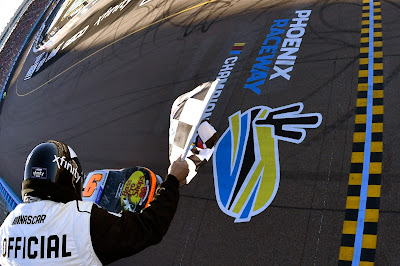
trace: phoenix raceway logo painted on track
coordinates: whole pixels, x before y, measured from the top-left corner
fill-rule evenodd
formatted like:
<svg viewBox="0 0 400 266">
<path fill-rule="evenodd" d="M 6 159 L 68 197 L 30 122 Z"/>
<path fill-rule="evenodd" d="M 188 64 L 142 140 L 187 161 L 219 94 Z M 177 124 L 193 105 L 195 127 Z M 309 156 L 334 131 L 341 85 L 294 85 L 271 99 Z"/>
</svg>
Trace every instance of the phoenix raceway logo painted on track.
<svg viewBox="0 0 400 266">
<path fill-rule="evenodd" d="M 293 70 L 297 56 L 296 54 L 299 50 L 302 42 L 302 38 L 305 33 L 305 29 L 308 21 L 311 14 L 311 10 L 299 10 L 295 12 L 296 17 L 292 19 L 290 25 L 289 23 L 289 19 L 281 19 L 275 20 L 269 31 L 269 32 L 260 49 L 259 54 L 251 70 L 251 75 L 247 80 L 244 88 L 249 89 L 259 95 L 265 82 L 268 77 L 270 71 L 270 67 L 274 64 L 273 69 L 274 73 L 270 75 L 269 80 L 271 80 L 279 77 L 290 81 L 291 76 L 290 72 Z M 282 41 L 282 36 L 285 32 L 285 27 L 289 24 L 289 28 L 286 32 L 286 38 Z M 281 46 L 279 53 L 277 53 L 280 44 Z M 275 60 L 273 63 L 276 54 L 279 54 Z"/>
<path fill-rule="evenodd" d="M 306 128 L 316 128 L 322 123 L 322 115 L 318 113 L 309 113 L 301 114 L 304 106 L 301 102 L 277 108 L 272 108 L 265 106 L 254 107 L 243 113 L 239 111 L 229 117 L 229 127 L 223 134 L 216 145 L 215 152 L 213 158 L 214 179 L 216 196 L 219 207 L 226 214 L 235 218 L 235 222 L 247 222 L 254 216 L 260 213 L 270 205 L 277 193 L 280 177 L 280 171 L 278 141 L 285 141 L 299 144 L 306 138 Z"/>
</svg>

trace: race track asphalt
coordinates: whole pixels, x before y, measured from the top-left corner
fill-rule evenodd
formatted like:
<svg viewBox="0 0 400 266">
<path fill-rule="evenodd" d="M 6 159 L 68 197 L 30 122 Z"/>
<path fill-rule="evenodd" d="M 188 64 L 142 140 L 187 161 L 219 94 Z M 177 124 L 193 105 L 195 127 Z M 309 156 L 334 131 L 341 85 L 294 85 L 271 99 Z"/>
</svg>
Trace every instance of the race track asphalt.
<svg viewBox="0 0 400 266">
<path fill-rule="evenodd" d="M 86 19 L 65 38 L 64 43 L 87 26 L 86 31 L 45 63 L 29 79 L 23 80 L 38 56 L 31 51 L 33 37 L 28 43 L 20 58 L 7 87 L 7 97 L 2 107 L 0 121 L 0 174 L 18 195 L 20 189 L 26 157 L 35 145 L 49 139 L 61 140 L 75 149 L 86 172 L 97 169 L 130 167 L 141 164 L 164 176 L 168 167 L 168 132 L 170 108 L 175 98 L 202 83 L 220 78 L 227 78 L 216 100 L 210 120 L 221 136 L 231 126 L 229 118 L 240 110 L 242 114 L 254 107 L 269 111 L 296 103 L 303 105 L 302 114 L 320 114 L 321 124 L 305 124 L 305 139 L 278 139 L 270 135 L 257 139 L 253 149 L 260 148 L 262 160 L 270 162 L 263 171 L 273 171 L 277 191 L 264 210 L 249 216 L 249 221 L 235 222 L 234 214 L 229 215 L 221 209 L 223 187 L 216 191 L 218 160 L 206 164 L 191 183 L 181 189 L 181 198 L 177 212 L 169 231 L 160 244 L 153 246 L 134 256 L 118 261 L 112 265 L 142 264 L 189 265 L 338 265 L 343 238 L 343 226 L 350 204 L 348 186 L 352 163 L 356 162 L 353 145 L 359 94 L 360 44 L 364 13 L 362 0 L 336 1 L 287 0 L 267 1 L 257 0 L 191 1 L 175 0 L 119 1 L 110 2 Z M 376 248 L 364 238 L 363 247 L 373 251 L 375 263 L 381 265 L 397 265 L 400 261 L 400 228 L 400 188 L 399 123 L 398 92 L 400 55 L 398 49 L 400 41 L 399 1 L 383 1 L 382 5 L 383 73 L 385 94 L 381 185 L 378 200 L 380 204 Z M 283 53 L 282 44 L 291 34 L 296 41 L 286 43 L 293 53 L 279 64 L 277 57 Z M 309 17 L 299 23 L 304 30 L 289 31 L 297 16 Z M 128 3 L 124 8 L 99 19 L 109 9 L 123 2 Z M 265 138 L 273 144 L 269 149 L 274 155 L 261 152 Z M 253 162 L 245 153 L 242 166 L 251 168 Z M 287 72 L 276 75 L 276 65 Z M 220 147 L 221 159 L 228 152 Z"/>
</svg>

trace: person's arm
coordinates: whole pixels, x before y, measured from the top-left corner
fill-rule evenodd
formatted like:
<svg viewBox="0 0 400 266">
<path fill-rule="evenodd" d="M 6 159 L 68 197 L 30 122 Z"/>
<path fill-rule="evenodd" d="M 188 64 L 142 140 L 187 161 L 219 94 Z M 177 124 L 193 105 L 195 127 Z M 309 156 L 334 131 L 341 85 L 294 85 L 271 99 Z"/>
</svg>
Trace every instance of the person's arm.
<svg viewBox="0 0 400 266">
<path fill-rule="evenodd" d="M 169 169 L 169 174 L 164 182 L 161 183 L 150 205 L 140 213 L 134 213 L 124 210 L 121 217 L 116 216 L 96 205 L 93 205 L 91 219 L 90 223 L 91 227 L 91 237 L 94 250 L 100 261 L 104 264 L 108 264 L 121 258 L 130 256 L 139 252 L 148 246 L 156 244 L 160 242 L 166 233 L 175 214 L 179 198 L 179 186 L 185 182 L 188 171 L 186 162 L 174 162 Z"/>
</svg>

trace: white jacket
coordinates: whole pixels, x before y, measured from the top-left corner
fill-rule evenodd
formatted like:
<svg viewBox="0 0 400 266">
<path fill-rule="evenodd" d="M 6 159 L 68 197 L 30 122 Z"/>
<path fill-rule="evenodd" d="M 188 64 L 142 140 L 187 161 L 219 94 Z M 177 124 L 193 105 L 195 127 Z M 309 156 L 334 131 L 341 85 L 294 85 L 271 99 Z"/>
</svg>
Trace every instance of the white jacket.
<svg viewBox="0 0 400 266">
<path fill-rule="evenodd" d="M 44 200 L 34 202 L 19 204 L 8 216 L 0 228 L 0 239 L 1 243 L 0 264 L 3 265 L 102 265 L 93 249 L 90 231 L 90 219 L 93 202 L 72 201 L 65 204 Z"/>
</svg>

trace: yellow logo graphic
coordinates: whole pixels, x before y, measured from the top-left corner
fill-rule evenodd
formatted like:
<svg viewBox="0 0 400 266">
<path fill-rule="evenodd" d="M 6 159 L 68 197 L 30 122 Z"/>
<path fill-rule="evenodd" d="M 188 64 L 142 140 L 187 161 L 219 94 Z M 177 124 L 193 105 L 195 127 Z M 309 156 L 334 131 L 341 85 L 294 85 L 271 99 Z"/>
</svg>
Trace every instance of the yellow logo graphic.
<svg viewBox="0 0 400 266">
<path fill-rule="evenodd" d="M 121 194 L 121 203 L 124 209 L 128 210 L 133 212 L 138 206 L 143 204 L 144 199 L 146 195 L 147 189 L 145 177 L 143 171 L 135 171 L 129 178 L 124 185 Z"/>
<path fill-rule="evenodd" d="M 320 113 L 301 114 L 303 103 L 296 103 L 275 109 L 265 106 L 254 107 L 243 113 L 239 111 L 229 117 L 229 127 L 221 137 L 216 145 L 213 161 L 216 197 L 220 208 L 226 214 L 235 218 L 235 222 L 245 222 L 250 221 L 251 217 L 260 213 L 270 205 L 276 194 L 279 186 L 280 176 L 278 141 L 281 140 L 298 144 L 302 142 L 306 136 L 306 128 L 316 128 L 322 123 L 322 117 Z"/>
</svg>

